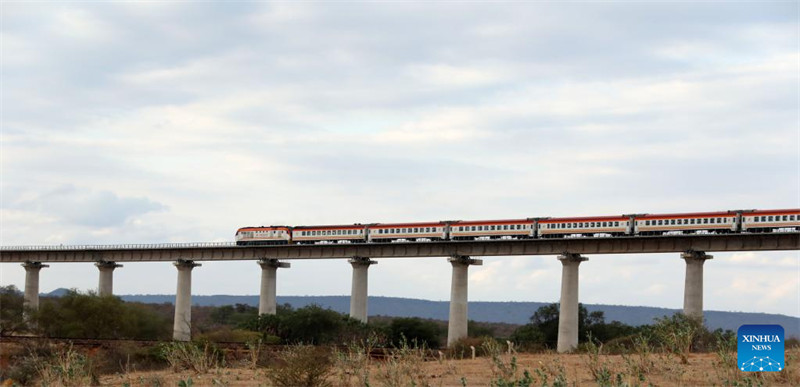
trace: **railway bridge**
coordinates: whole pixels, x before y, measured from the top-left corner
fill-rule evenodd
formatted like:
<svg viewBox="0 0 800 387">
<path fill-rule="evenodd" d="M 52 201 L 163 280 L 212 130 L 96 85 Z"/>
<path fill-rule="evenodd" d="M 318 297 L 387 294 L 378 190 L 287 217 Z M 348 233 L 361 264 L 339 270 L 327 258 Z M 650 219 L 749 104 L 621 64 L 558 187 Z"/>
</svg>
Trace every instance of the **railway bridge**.
<svg viewBox="0 0 800 387">
<path fill-rule="evenodd" d="M 276 290 L 277 268 L 290 268 L 290 260 L 313 259 L 347 259 L 352 266 L 352 284 L 350 317 L 367 322 L 368 269 L 378 262 L 373 259 L 429 257 L 445 257 L 452 266 L 450 310 L 448 326 L 448 346 L 467 335 L 468 266 L 482 264 L 482 260 L 474 257 L 536 255 L 555 255 L 562 264 L 558 351 L 566 352 L 576 348 L 578 341 L 578 276 L 580 263 L 586 261 L 589 255 L 608 254 L 679 253 L 686 265 L 683 312 L 687 315 L 703 318 L 703 265 L 711 256 L 708 252 L 800 250 L 800 232 L 778 232 L 772 233 L 710 234 L 686 235 L 566 238 L 560 239 L 519 239 L 377 243 L 338 243 L 306 245 L 238 246 L 234 243 L 196 243 L 60 246 L 0 246 L 0 263 L 19 262 L 26 271 L 24 303 L 30 308 L 38 308 L 39 272 L 51 264 L 66 262 L 92 262 L 99 270 L 98 294 L 113 295 L 113 272 L 125 262 L 172 261 L 178 270 L 173 336 L 174 340 L 191 340 L 191 272 L 203 261 L 252 260 L 261 266 L 259 313 L 274 314 L 276 310 Z"/>
</svg>

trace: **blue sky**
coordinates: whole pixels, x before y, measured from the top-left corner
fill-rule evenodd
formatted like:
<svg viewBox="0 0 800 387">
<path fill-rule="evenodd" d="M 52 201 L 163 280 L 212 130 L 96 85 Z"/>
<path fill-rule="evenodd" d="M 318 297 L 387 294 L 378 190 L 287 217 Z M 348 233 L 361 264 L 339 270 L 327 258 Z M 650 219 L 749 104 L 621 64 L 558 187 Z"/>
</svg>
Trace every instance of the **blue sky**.
<svg viewBox="0 0 800 387">
<path fill-rule="evenodd" d="M 1 245 L 229 241 L 239 226 L 511 218 L 800 207 L 800 27 L 797 2 L 464 3 L 285 3 L 86 2 L 4 3 L 2 7 L 2 197 L 0 201 Z M 800 255 L 796 252 L 718 253 L 706 266 L 706 309 L 781 313 L 800 317 Z M 684 265 L 677 253 L 634 256 L 595 256 L 581 266 L 581 302 L 682 307 Z M 557 301 L 561 268 L 555 257 L 501 257 L 470 269 L 470 300 Z M 443 259 L 383 260 L 371 269 L 370 294 L 442 300 L 449 297 L 450 265 Z M 345 260 L 297 262 L 279 274 L 279 295 L 348 295 L 351 269 Z M 195 294 L 257 294 L 259 274 L 253 262 L 206 263 L 194 271 Z M 114 273 L 116 293 L 174 293 L 176 270 L 166 263 L 128 263 Z M 55 264 L 41 273 L 41 289 L 97 287 L 97 270 L 90 264 Z M 22 286 L 25 271 L 16 264 L 2 264 L 0 283 Z"/>
</svg>

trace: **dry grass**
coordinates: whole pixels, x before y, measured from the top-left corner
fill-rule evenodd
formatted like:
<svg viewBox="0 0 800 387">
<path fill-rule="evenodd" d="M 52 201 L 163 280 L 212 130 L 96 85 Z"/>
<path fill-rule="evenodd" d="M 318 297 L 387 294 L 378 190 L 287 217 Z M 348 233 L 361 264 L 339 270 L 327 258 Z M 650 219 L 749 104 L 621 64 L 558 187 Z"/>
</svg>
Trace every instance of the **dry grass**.
<svg viewBox="0 0 800 387">
<path fill-rule="evenodd" d="M 787 368 L 781 372 L 748 373 L 737 371 L 735 346 L 722 349 L 715 353 L 689 354 L 684 365 L 680 355 L 640 346 L 627 355 L 606 355 L 599 347 L 582 354 L 510 354 L 503 348 L 484 348 L 486 356 L 473 359 L 432 359 L 424 350 L 412 348 L 400 348 L 386 359 L 369 359 L 369 348 L 357 345 L 337 352 L 314 351 L 315 357 L 328 352 L 332 371 L 324 375 L 326 384 L 337 386 L 397 386 L 401 385 L 436 386 L 543 386 L 596 386 L 600 385 L 619 386 L 670 386 L 674 385 L 693 386 L 800 386 L 800 348 L 787 349 L 785 356 Z M 292 357 L 279 354 L 269 356 L 274 359 L 264 366 L 253 367 L 252 361 L 227 363 L 242 365 L 235 367 L 225 367 L 207 363 L 202 366 L 171 369 L 165 364 L 163 370 L 143 372 L 130 367 L 113 374 L 100 375 L 95 379 L 91 363 L 94 357 L 83 355 L 68 347 L 63 347 L 47 355 L 37 354 L 35 369 L 31 369 L 32 385 L 85 385 L 94 384 L 114 386 L 176 386 L 191 379 L 193 386 L 269 386 L 277 384 L 274 371 Z M 204 350 L 197 353 L 209 354 Z"/>
<path fill-rule="evenodd" d="M 497 380 L 522 381 L 527 370 L 531 386 L 542 386 L 545 382 L 550 386 L 646 385 L 665 386 L 681 385 L 686 386 L 800 386 L 800 350 L 794 349 L 786 352 L 787 367 L 783 372 L 763 373 L 746 373 L 735 371 L 735 353 L 733 365 L 722 364 L 718 354 L 690 354 L 687 359 L 688 364 L 682 364 L 682 359 L 676 355 L 670 358 L 653 355 L 652 362 L 646 361 L 647 368 L 640 367 L 637 359 L 621 355 L 599 355 L 597 361 L 606 367 L 610 376 L 606 382 L 599 381 L 587 361 L 587 354 L 536 354 L 498 355 L 498 359 L 484 358 L 457 360 L 431 360 L 421 361 L 412 354 L 412 358 L 407 364 L 397 358 L 394 363 L 374 360 L 368 361 L 358 357 L 353 359 L 354 363 L 363 364 L 368 368 L 353 366 L 347 371 L 338 368 L 327 380 L 333 386 L 378 386 L 411 385 L 444 386 L 479 386 L 500 385 Z M 188 372 L 175 373 L 164 371 L 107 376 L 99 378 L 101 385 L 121 385 L 123 379 L 132 386 L 149 386 L 156 385 L 173 386 L 183 380 L 192 379 L 194 385 L 267 386 L 273 385 L 269 378 L 269 368 L 226 368 L 203 374 Z M 501 361 L 506 371 L 499 369 L 495 361 Z M 511 370 L 512 359 L 515 364 L 515 370 Z M 342 370 L 347 372 L 343 378 Z M 343 364 L 335 361 L 336 366 Z"/>
</svg>

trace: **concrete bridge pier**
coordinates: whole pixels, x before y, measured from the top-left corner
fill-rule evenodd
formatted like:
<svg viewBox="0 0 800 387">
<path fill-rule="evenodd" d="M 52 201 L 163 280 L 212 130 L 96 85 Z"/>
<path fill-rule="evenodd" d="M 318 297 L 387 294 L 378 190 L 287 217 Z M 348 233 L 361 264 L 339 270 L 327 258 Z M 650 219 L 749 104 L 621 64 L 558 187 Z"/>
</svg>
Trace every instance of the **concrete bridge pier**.
<svg viewBox="0 0 800 387">
<path fill-rule="evenodd" d="M 191 273 L 193 268 L 202 265 L 189 260 L 179 260 L 174 263 L 178 271 L 173 334 L 173 339 L 177 341 L 191 341 Z"/>
<path fill-rule="evenodd" d="M 26 270 L 25 288 L 23 302 L 23 306 L 27 317 L 27 311 L 34 311 L 39 309 L 39 273 L 42 268 L 50 267 L 44 264 L 40 262 L 26 262 L 20 265 Z"/>
<path fill-rule="evenodd" d="M 703 319 L 703 266 L 705 261 L 714 257 L 701 251 L 696 251 L 690 250 L 681 254 L 681 258 L 685 260 L 686 264 L 685 286 L 684 297 L 684 307 L 683 311 L 684 315 L 695 318 Z"/>
<path fill-rule="evenodd" d="M 367 319 L 368 279 L 368 269 L 370 265 L 379 263 L 366 257 L 360 257 L 356 256 L 349 260 L 353 268 L 350 307 L 350 317 L 366 323 Z"/>
<path fill-rule="evenodd" d="M 278 268 L 290 268 L 290 263 L 281 262 L 276 259 L 262 259 L 257 262 L 262 267 L 259 306 L 259 315 L 264 314 L 275 315 L 277 307 L 276 292 L 276 274 Z"/>
<path fill-rule="evenodd" d="M 123 267 L 123 265 L 108 261 L 99 261 L 94 264 L 99 270 L 99 275 L 98 296 L 109 296 L 113 295 L 113 272 L 116 268 Z"/>
<path fill-rule="evenodd" d="M 562 353 L 571 351 L 577 347 L 579 339 L 579 306 L 578 302 L 579 298 L 579 267 L 580 263 L 589 259 L 577 254 L 565 253 L 557 257 L 562 264 L 562 273 L 561 292 L 559 316 L 559 325 L 557 347 L 557 352 Z"/>
<path fill-rule="evenodd" d="M 451 292 L 448 328 L 447 347 L 451 346 L 460 339 L 467 337 L 468 333 L 468 269 L 470 265 L 482 265 L 483 261 L 479 259 L 472 259 L 468 256 L 452 256 L 449 260 L 452 266 Z"/>
</svg>

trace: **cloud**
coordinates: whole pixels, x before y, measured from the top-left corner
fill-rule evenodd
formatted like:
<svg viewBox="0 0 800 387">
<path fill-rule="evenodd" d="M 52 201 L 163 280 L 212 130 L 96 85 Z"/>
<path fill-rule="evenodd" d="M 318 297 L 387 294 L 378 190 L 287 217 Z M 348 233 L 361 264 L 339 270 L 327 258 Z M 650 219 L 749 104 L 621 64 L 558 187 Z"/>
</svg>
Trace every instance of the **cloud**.
<svg viewBox="0 0 800 387">
<path fill-rule="evenodd" d="M 218 4 L 161 3 L 49 4 L 20 3 L 3 5 L 3 42 L 2 243 L 96 243 L 231 240 L 233 230 L 244 225 L 505 218 L 799 206 L 797 106 L 798 65 L 797 4 L 523 3 L 489 5 L 471 2 L 455 8 L 446 4 L 388 3 L 349 5 L 239 3 Z M 583 301 L 680 307 L 683 265 L 676 255 L 594 257 L 581 267 Z M 557 301 L 560 266 L 553 257 L 494 258 L 470 273 L 476 278 L 470 294 L 483 299 Z M 788 302 L 763 306 L 727 287 L 732 277 L 757 268 L 761 274 L 797 273 L 798 263 L 790 253 L 718 254 L 707 268 L 708 288 L 729 290 L 709 299 L 709 306 L 800 314 L 796 296 L 783 290 Z M 444 260 L 400 261 L 377 267 L 377 294 L 447 299 L 450 267 Z M 292 270 L 288 292 L 347 292 L 349 267 L 341 262 L 314 262 Z M 229 292 L 252 293 L 258 284 L 198 282 L 198 293 Z M 219 264 L 214 275 L 237 277 L 244 266 Z M 90 276 L 76 275 L 62 281 L 86 282 Z M 131 275 L 130 292 L 144 292 Z M 319 288 L 321 275 L 336 283 Z M 174 284 L 164 280 L 164 292 L 174 291 Z"/>
<path fill-rule="evenodd" d="M 64 185 L 43 193 L 27 192 L 11 204 L 12 209 L 27 211 L 47 216 L 54 216 L 70 225 L 85 226 L 97 228 L 117 227 L 122 225 L 131 218 L 151 212 L 165 210 L 166 206 L 142 197 L 138 198 L 120 197 L 109 191 L 96 191 L 81 189 L 71 185 Z"/>
</svg>

